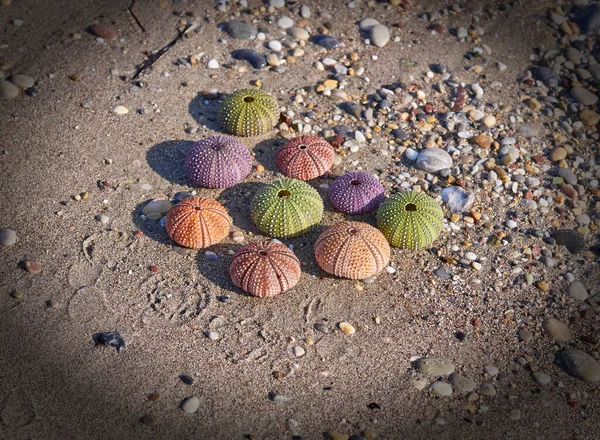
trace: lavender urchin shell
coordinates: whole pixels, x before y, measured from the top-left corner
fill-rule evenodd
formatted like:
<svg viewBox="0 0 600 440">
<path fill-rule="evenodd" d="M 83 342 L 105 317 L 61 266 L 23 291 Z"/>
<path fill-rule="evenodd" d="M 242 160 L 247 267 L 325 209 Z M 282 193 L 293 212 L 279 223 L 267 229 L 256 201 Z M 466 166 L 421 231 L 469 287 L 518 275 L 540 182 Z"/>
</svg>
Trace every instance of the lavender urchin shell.
<svg viewBox="0 0 600 440">
<path fill-rule="evenodd" d="M 284 238 L 291 238 L 303 234 L 320 221 L 323 213 L 323 202 L 317 191 L 306 183 L 295 179 L 283 178 L 265 186 L 259 189 L 252 201 L 251 208 L 252 219 L 259 229 L 271 237 Z"/>
<path fill-rule="evenodd" d="M 236 91 L 224 100 L 221 105 L 219 112 L 220 121 L 224 129 L 229 133 L 239 136 L 247 137 L 260 135 L 272 129 L 279 119 L 279 106 L 276 99 L 268 93 L 258 89 L 242 89 Z"/>
<path fill-rule="evenodd" d="M 277 152 L 277 164 L 285 176 L 305 181 L 313 179 L 322 175 L 329 171 L 333 165 L 335 152 L 333 148 L 325 139 L 315 136 L 299 136 L 289 141 L 280 147 Z"/>
<path fill-rule="evenodd" d="M 222 135 L 208 137 L 194 144 L 186 157 L 185 167 L 188 178 L 192 186 L 211 188 L 228 188 L 240 182 L 252 171 L 252 158 L 251 154 L 244 144 L 230 136 Z"/>
<path fill-rule="evenodd" d="M 236 251 L 230 267 L 230 275 L 234 284 L 250 294 L 260 297 L 274 296 L 293 288 L 297 283 L 301 274 L 300 262 L 293 252 L 283 244 L 272 241 L 262 241 L 249 244 Z"/>
<path fill-rule="evenodd" d="M 316 261 L 323 270 L 336 276 L 353 279 L 363 279 L 377 274 L 389 263 L 391 250 L 387 240 L 379 230 L 365 223 L 345 221 L 337 224 L 327 229 L 319 236 L 315 245 L 315 253 Z"/>
<path fill-rule="evenodd" d="M 384 199 L 384 188 L 380 181 L 373 175 L 366 172 L 359 171 L 357 172 L 349 172 L 337 178 L 330 187 L 329 192 L 329 199 L 334 208 L 342 212 L 349 214 L 363 214 L 371 211 L 377 208 Z"/>
<path fill-rule="evenodd" d="M 376 215 L 379 228 L 392 246 L 410 249 L 418 249 L 427 247 L 436 239 L 443 227 L 443 211 L 440 205 L 432 198 L 420 192 L 408 190 L 393 195 L 384 201 L 380 206 Z"/>
<path fill-rule="evenodd" d="M 195 249 L 207 247 L 220 241 L 228 235 L 232 221 L 226 210 L 220 203 L 213 199 L 198 197 L 191 197 L 181 201 L 168 212 L 166 219 L 166 229 L 169 237 L 179 245 Z"/>
</svg>

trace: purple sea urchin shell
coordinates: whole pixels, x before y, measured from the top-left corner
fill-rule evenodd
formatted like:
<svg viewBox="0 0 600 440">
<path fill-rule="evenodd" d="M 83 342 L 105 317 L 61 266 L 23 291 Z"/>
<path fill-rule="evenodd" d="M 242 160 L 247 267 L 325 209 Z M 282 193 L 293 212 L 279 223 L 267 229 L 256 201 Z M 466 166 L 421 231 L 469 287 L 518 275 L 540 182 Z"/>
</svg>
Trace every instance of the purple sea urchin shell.
<svg viewBox="0 0 600 440">
<path fill-rule="evenodd" d="M 371 211 L 377 208 L 384 199 L 384 188 L 380 181 L 373 175 L 366 172 L 357 171 L 359 172 L 349 172 L 344 175 L 337 178 L 330 187 L 329 192 L 329 199 L 334 208 L 342 212 L 349 214 L 363 214 Z"/>
<path fill-rule="evenodd" d="M 185 167 L 188 178 L 192 186 L 211 188 L 228 188 L 240 182 L 252 171 L 252 156 L 244 144 L 232 137 L 224 135 L 217 135 L 208 137 L 194 144 L 186 158 Z"/>
</svg>

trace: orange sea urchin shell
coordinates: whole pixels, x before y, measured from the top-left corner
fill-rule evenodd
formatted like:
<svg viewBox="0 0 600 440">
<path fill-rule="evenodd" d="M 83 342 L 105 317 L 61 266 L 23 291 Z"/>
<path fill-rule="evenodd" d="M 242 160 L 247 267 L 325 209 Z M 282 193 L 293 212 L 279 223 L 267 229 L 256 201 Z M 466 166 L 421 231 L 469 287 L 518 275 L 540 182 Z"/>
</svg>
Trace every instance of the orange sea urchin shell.
<svg viewBox="0 0 600 440">
<path fill-rule="evenodd" d="M 166 229 L 170 238 L 177 243 L 182 246 L 195 249 L 207 247 L 220 241 L 228 235 L 232 221 L 225 208 L 219 203 L 213 199 L 198 197 L 192 197 L 183 200 L 171 209 L 167 215 L 166 224 Z"/>
<path fill-rule="evenodd" d="M 250 294 L 260 297 L 274 296 L 293 288 L 298 282 L 301 272 L 299 260 L 291 250 L 283 244 L 271 241 L 262 241 L 249 244 L 240 249 L 235 254 L 230 269 L 230 275 L 234 284 Z"/>
<path fill-rule="evenodd" d="M 286 176 L 304 181 L 313 179 L 322 175 L 331 169 L 334 159 L 334 149 L 325 139 L 315 136 L 299 136 L 282 145 L 277 152 L 277 165 Z"/>
<path fill-rule="evenodd" d="M 365 223 L 345 221 L 337 224 L 327 229 L 319 236 L 315 245 L 315 253 L 316 261 L 323 270 L 336 276 L 353 279 L 363 279 L 378 273 L 387 265 L 390 259 L 390 246 L 382 233 L 376 228 Z"/>
</svg>

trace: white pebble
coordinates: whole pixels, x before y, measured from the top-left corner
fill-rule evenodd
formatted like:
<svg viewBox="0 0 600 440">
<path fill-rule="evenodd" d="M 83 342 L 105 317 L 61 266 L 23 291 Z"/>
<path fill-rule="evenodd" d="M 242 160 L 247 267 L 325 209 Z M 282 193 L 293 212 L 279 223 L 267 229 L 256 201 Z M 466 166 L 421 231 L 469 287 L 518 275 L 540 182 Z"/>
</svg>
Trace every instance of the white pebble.
<svg viewBox="0 0 600 440">
<path fill-rule="evenodd" d="M 269 41 L 268 45 L 269 49 L 270 49 L 274 51 L 281 51 L 282 47 L 282 45 L 279 41 L 275 40 L 271 40 L 273 41 Z"/>
<path fill-rule="evenodd" d="M 128 113 L 129 111 L 130 110 L 126 107 L 119 105 L 114 108 L 114 112 L 119 115 L 124 115 Z"/>
<path fill-rule="evenodd" d="M 212 69 L 216 69 L 219 68 L 219 62 L 215 59 L 210 59 L 208 63 L 208 68 Z"/>
</svg>

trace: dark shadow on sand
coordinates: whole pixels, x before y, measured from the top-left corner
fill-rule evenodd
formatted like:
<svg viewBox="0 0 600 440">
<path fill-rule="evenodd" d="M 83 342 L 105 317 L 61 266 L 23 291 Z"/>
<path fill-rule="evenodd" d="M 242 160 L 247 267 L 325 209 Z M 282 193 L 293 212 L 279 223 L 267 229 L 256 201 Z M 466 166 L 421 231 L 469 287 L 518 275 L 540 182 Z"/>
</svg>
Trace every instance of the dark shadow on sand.
<svg viewBox="0 0 600 440">
<path fill-rule="evenodd" d="M 225 95 L 220 95 L 218 99 L 206 99 L 200 91 L 189 103 L 188 108 L 189 113 L 198 124 L 214 131 L 222 132 L 222 128 L 219 119 L 218 113 L 221 101 L 227 96 Z"/>
<path fill-rule="evenodd" d="M 185 140 L 172 140 L 155 144 L 146 154 L 146 159 L 151 168 L 162 177 L 172 183 L 180 185 L 188 185 L 184 164 L 186 156 L 194 142 Z"/>
</svg>

